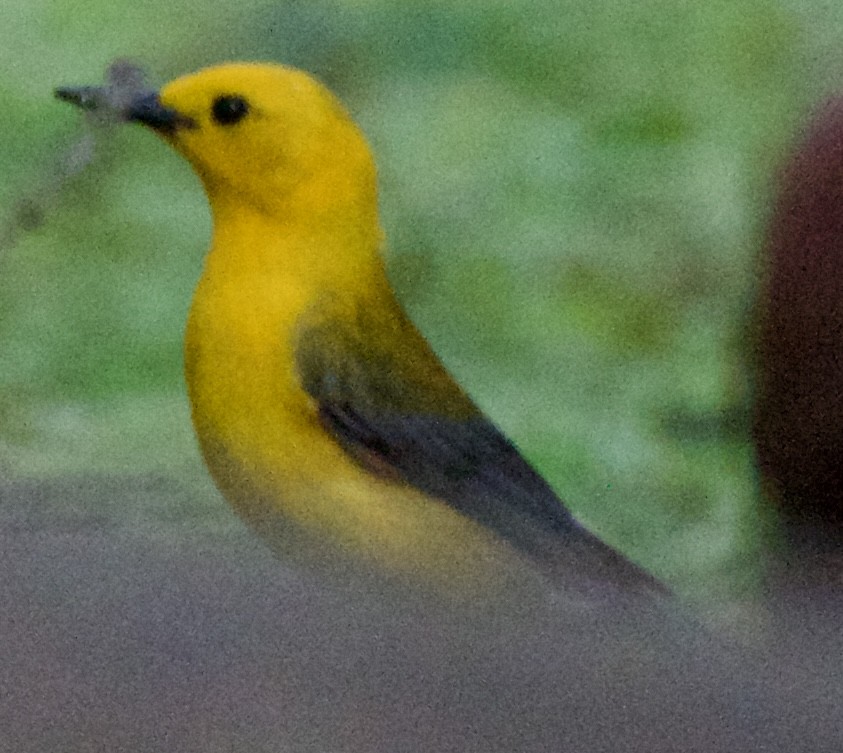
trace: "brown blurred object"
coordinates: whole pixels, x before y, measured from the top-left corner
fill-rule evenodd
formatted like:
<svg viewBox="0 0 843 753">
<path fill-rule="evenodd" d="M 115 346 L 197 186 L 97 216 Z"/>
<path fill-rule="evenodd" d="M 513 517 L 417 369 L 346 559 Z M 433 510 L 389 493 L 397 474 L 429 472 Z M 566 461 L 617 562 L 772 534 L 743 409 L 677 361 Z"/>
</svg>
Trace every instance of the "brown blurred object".
<svg viewBox="0 0 843 753">
<path fill-rule="evenodd" d="M 821 558 L 822 568 L 836 580 L 841 572 L 843 541 L 843 96 L 829 100 L 812 119 L 781 175 L 765 247 L 766 281 L 759 301 L 760 327 L 757 356 L 758 394 L 755 410 L 753 432 L 763 485 L 780 512 L 788 544 L 794 554 Z"/>
</svg>

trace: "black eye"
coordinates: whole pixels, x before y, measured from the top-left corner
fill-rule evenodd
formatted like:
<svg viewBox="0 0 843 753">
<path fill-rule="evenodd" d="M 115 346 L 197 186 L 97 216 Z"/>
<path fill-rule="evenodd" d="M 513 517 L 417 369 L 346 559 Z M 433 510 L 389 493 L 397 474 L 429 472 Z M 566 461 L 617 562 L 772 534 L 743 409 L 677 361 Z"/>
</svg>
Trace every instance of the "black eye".
<svg viewBox="0 0 843 753">
<path fill-rule="evenodd" d="M 231 125 L 237 123 L 248 114 L 249 110 L 248 104 L 242 97 L 231 95 L 225 95 L 217 98 L 212 105 L 212 115 L 214 120 L 221 125 Z"/>
</svg>

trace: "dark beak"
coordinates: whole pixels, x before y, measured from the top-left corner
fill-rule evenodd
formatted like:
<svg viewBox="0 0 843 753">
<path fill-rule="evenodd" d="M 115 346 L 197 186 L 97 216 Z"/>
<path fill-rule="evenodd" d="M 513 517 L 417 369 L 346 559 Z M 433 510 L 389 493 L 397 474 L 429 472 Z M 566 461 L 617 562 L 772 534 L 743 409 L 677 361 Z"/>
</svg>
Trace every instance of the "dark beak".
<svg viewBox="0 0 843 753">
<path fill-rule="evenodd" d="M 172 108 L 165 107 L 160 101 L 157 92 L 151 91 L 140 93 L 130 101 L 125 109 L 125 116 L 127 120 L 138 122 L 162 133 L 170 134 L 180 127 L 195 127 L 195 122 Z"/>
<path fill-rule="evenodd" d="M 195 122 L 172 108 L 165 107 L 160 101 L 157 92 L 146 90 L 131 92 L 129 96 L 122 92 L 111 87 L 87 87 L 64 87 L 55 89 L 55 96 L 59 99 L 75 105 L 86 111 L 97 112 L 114 117 L 119 120 L 138 122 L 147 126 L 160 133 L 170 135 L 181 127 L 195 127 Z"/>
</svg>

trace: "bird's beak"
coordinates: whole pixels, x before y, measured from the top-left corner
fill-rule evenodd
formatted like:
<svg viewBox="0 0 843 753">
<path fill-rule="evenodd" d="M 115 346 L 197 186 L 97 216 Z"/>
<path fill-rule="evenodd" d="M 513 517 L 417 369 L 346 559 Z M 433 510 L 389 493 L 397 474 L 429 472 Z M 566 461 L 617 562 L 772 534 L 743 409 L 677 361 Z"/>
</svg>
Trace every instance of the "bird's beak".
<svg viewBox="0 0 843 753">
<path fill-rule="evenodd" d="M 161 103 L 158 93 L 153 91 L 149 91 L 140 93 L 129 102 L 125 110 L 125 118 L 130 121 L 138 122 L 164 134 L 171 134 L 180 127 L 195 127 L 196 123 L 176 110 L 165 106 Z"/>
<path fill-rule="evenodd" d="M 128 97 L 115 95 L 114 90 L 108 87 L 84 87 L 63 87 L 55 89 L 55 95 L 58 99 L 68 102 L 88 111 L 109 111 L 115 115 L 117 119 L 141 123 L 162 134 L 171 135 L 180 127 L 195 127 L 195 121 L 173 109 L 163 105 L 157 92 L 146 90 L 131 93 Z"/>
</svg>

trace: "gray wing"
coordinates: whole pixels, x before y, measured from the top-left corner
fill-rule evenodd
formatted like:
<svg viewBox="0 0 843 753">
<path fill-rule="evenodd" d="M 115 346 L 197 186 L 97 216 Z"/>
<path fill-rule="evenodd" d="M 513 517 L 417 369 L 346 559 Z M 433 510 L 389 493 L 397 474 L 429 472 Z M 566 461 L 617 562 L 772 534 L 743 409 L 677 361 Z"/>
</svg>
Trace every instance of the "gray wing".
<svg viewBox="0 0 843 753">
<path fill-rule="evenodd" d="M 409 359 L 393 352 L 372 352 L 370 343 L 381 341 L 359 332 L 328 324 L 300 332 L 297 350 L 297 365 L 302 385 L 317 404 L 321 422 L 348 454 L 371 472 L 414 487 L 446 503 L 492 531 L 553 574 L 554 579 L 577 583 L 600 582 L 640 586 L 656 591 L 664 589 L 654 578 L 604 543 L 578 523 L 549 485 L 527 462 L 512 443 L 471 402 L 448 375 L 445 383 L 438 380 L 445 371 L 436 358 L 437 377 L 415 381 L 431 364 L 418 362 L 418 352 L 429 353 L 426 342 L 413 343 L 412 355 L 417 359 L 410 376 L 399 366 Z M 433 400 L 424 391 L 436 383 L 439 397 Z"/>
</svg>

